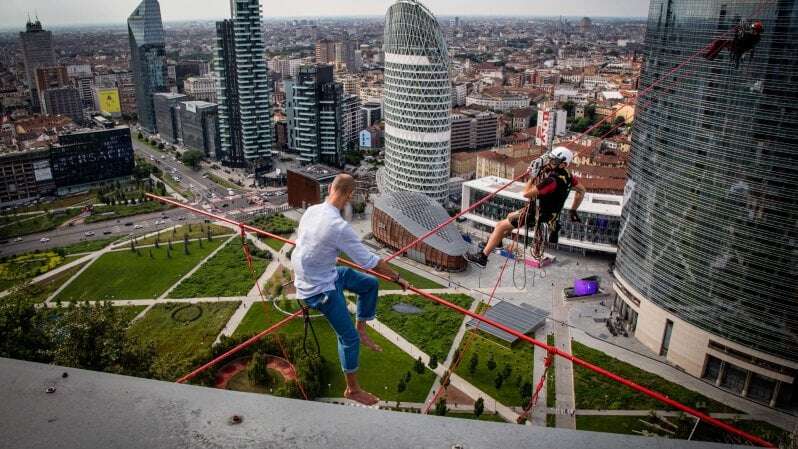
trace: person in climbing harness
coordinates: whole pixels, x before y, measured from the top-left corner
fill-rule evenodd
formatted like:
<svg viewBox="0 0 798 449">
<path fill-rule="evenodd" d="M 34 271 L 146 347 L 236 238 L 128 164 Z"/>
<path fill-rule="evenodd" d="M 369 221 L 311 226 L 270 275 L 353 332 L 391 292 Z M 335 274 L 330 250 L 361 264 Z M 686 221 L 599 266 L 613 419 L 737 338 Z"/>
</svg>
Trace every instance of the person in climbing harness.
<svg viewBox="0 0 798 449">
<path fill-rule="evenodd" d="M 704 54 L 705 58 L 711 61 L 715 60 L 724 49 L 728 49 L 735 68 L 738 67 L 742 58 L 745 54 L 750 52 L 750 58 L 753 58 L 755 47 L 759 44 L 764 28 L 761 21 L 755 21 L 748 24 L 742 24 L 736 27 L 735 34 L 733 39 L 719 39 L 715 40 Z"/>
<path fill-rule="evenodd" d="M 510 213 L 507 218 L 499 222 L 496 226 L 484 248 L 475 252 L 467 252 L 466 259 L 479 266 L 484 268 L 492 251 L 501 244 L 502 240 L 511 233 L 513 229 L 528 225 L 530 235 L 537 224 L 535 220 L 537 215 L 535 209 L 536 200 L 540 198 L 540 223 L 548 226 L 550 243 L 556 243 L 559 231 L 558 226 L 560 213 L 572 188 L 576 191 L 570 214 L 571 221 L 580 222 L 577 211 L 584 197 L 585 189 L 577 177 L 573 176 L 567 169 L 573 159 L 573 153 L 566 147 L 557 147 L 552 152 L 533 162 L 530 169 L 532 173 L 523 191 L 523 196 L 529 200 L 529 206 L 520 210 Z M 536 184 L 537 175 L 537 171 L 541 172 L 542 180 Z"/>
<path fill-rule="evenodd" d="M 385 261 L 366 248 L 349 223 L 342 218 L 341 211 L 349 202 L 354 192 L 355 183 L 351 175 L 340 174 L 333 181 L 327 201 L 308 208 L 299 223 L 296 245 L 291 258 L 297 297 L 309 307 L 317 310 L 325 316 L 337 335 L 339 359 L 346 378 L 345 397 L 365 405 L 375 405 L 380 399 L 361 388 L 358 382 L 359 352 L 361 342 L 367 347 L 377 352 L 383 351 L 366 333 L 366 323 L 375 318 L 378 289 L 378 282 L 376 278 L 347 267 L 336 267 L 336 260 L 340 253 L 344 253 L 357 264 L 385 275 L 405 289 L 410 286 Z M 353 326 L 343 292 L 345 290 L 358 294 L 356 322 Z"/>
</svg>

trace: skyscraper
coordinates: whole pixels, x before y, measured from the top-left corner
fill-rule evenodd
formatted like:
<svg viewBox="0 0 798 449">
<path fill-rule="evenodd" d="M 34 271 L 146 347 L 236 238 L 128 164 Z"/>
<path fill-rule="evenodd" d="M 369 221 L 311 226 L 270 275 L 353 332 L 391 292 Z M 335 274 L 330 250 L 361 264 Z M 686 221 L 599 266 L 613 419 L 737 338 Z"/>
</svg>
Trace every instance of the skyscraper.
<svg viewBox="0 0 798 449">
<path fill-rule="evenodd" d="M 131 68 L 136 91 L 136 102 L 139 125 L 151 132 L 157 131 L 152 94 L 167 91 L 167 66 L 166 62 L 164 36 L 159 3 L 158 0 L 143 0 L 128 18 L 129 45 L 131 50 L 130 59 Z"/>
<path fill-rule="evenodd" d="M 133 74 L 133 81 L 136 86 L 136 111 L 138 115 L 139 125 L 148 131 L 154 132 L 158 129 L 155 123 L 155 111 L 152 101 L 152 94 L 167 91 L 166 85 L 167 79 L 166 53 L 163 35 L 163 23 L 161 23 L 161 6 L 157 0 L 143 0 L 127 20 L 128 39 L 130 43 L 130 67 Z"/>
<path fill-rule="evenodd" d="M 31 91 L 31 100 L 34 111 L 38 111 L 40 107 L 40 99 L 35 84 L 35 72 L 38 67 L 48 67 L 56 65 L 56 60 L 53 48 L 52 33 L 43 29 L 41 22 L 37 18 L 35 22 L 28 21 L 26 24 L 26 31 L 19 33 L 23 59 L 26 73 L 26 83 Z"/>
<path fill-rule="evenodd" d="M 798 350 L 798 289 L 796 282 L 798 259 L 798 117 L 798 21 L 795 0 L 762 6 L 758 0 L 651 0 L 641 90 L 670 73 L 671 69 L 722 35 L 730 39 L 741 18 L 763 21 L 764 32 L 756 50 L 736 67 L 727 50 L 712 62 L 700 57 L 683 70 L 680 81 L 639 101 L 653 100 L 651 106 L 639 109 L 635 122 L 616 268 L 616 309 L 639 341 L 688 372 L 736 393 L 775 406 L 794 406 L 797 400 Z"/>
<path fill-rule="evenodd" d="M 308 163 L 321 162 L 328 165 L 341 166 L 344 147 L 343 133 L 343 89 L 340 83 L 335 82 L 333 76 L 333 67 L 329 65 L 307 65 L 301 67 L 296 80 L 286 80 L 288 131 L 293 150 L 299 151 L 301 161 Z"/>
<path fill-rule="evenodd" d="M 84 119 L 79 90 L 72 86 L 68 77 L 65 66 L 56 66 L 54 67 L 40 67 L 35 70 L 35 88 L 39 95 L 41 111 L 43 114 L 53 116 L 61 115 L 70 117 L 75 123 L 82 123 Z"/>
<path fill-rule="evenodd" d="M 216 23 L 217 34 L 214 63 L 217 77 L 219 127 L 221 143 L 220 159 L 227 165 L 245 167 L 270 166 L 273 141 L 272 102 L 261 27 L 261 11 L 259 0 L 231 0 L 232 20 L 226 20 Z"/>
<path fill-rule="evenodd" d="M 427 8 L 415 0 L 399 0 L 389 8 L 386 17 L 384 37 L 385 67 L 384 110 L 385 126 L 385 167 L 380 176 L 381 189 L 385 191 L 411 191 L 423 193 L 442 203 L 447 196 L 450 169 L 451 99 L 451 88 L 447 47 L 437 20 Z"/>
</svg>

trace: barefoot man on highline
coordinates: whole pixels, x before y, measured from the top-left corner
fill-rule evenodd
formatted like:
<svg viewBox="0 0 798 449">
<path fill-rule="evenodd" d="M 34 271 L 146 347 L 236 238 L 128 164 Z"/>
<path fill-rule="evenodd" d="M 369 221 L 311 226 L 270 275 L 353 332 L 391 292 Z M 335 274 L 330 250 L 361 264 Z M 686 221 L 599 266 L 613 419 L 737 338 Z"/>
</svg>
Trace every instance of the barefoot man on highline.
<svg viewBox="0 0 798 449">
<path fill-rule="evenodd" d="M 346 267 L 336 267 L 336 259 L 342 252 L 357 264 L 367 269 L 372 269 L 391 278 L 405 289 L 409 286 L 387 263 L 365 247 L 349 223 L 342 218 L 341 211 L 351 199 L 355 185 L 354 180 L 350 175 L 340 174 L 332 182 L 329 196 L 325 202 L 308 208 L 301 219 L 298 229 L 298 238 L 292 256 L 297 297 L 310 307 L 321 312 L 327 319 L 337 335 L 339 359 L 346 378 L 347 387 L 344 396 L 365 405 L 373 405 L 380 401 L 377 397 L 361 389 L 357 377 L 360 342 L 377 353 L 383 350 L 366 334 L 366 322 L 375 318 L 378 289 L 378 282 L 376 278 Z M 358 295 L 356 322 L 354 326 L 347 308 L 343 290 L 348 290 Z"/>
</svg>

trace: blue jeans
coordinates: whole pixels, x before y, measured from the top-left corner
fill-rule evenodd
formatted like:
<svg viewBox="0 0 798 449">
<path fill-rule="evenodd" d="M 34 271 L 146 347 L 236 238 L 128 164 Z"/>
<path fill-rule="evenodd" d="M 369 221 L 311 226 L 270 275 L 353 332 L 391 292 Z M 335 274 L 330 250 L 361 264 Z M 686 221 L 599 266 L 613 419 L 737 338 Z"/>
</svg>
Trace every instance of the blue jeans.
<svg viewBox="0 0 798 449">
<path fill-rule="evenodd" d="M 347 290 L 358 294 L 357 309 L 357 321 L 367 321 L 375 319 L 378 290 L 378 282 L 376 278 L 346 267 L 337 267 L 336 289 L 303 300 L 308 306 L 321 312 L 327 319 L 337 335 L 339 359 L 344 373 L 353 373 L 358 370 L 359 360 L 360 338 L 349 314 L 343 291 Z"/>
</svg>

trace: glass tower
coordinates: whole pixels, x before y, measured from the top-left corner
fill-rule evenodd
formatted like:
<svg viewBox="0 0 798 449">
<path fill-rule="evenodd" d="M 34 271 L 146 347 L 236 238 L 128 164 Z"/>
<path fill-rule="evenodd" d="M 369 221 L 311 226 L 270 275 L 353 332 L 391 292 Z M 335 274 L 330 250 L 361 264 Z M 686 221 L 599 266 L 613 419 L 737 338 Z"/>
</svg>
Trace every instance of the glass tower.
<svg viewBox="0 0 798 449">
<path fill-rule="evenodd" d="M 411 191 L 425 194 L 440 202 L 447 198 L 450 169 L 451 103 L 451 89 L 448 50 L 438 22 L 428 9 L 415 0 L 399 0 L 389 8 L 386 17 L 384 36 L 385 68 L 385 86 L 383 95 L 385 127 L 385 167 L 380 176 L 381 189 L 385 191 Z"/>
<path fill-rule="evenodd" d="M 270 165 L 274 135 L 273 130 L 271 94 L 266 63 L 261 25 L 261 9 L 259 0 L 231 0 L 232 20 L 224 20 L 216 24 L 217 33 L 214 63 L 216 69 L 217 81 L 219 129 L 221 142 L 220 157 L 223 163 L 233 166 L 248 167 Z"/>
<path fill-rule="evenodd" d="M 651 0 L 641 90 L 667 75 L 664 84 L 639 100 L 632 141 L 632 149 L 616 272 L 620 279 L 660 309 L 712 335 L 783 360 L 798 362 L 798 163 L 798 11 L 795 0 L 764 2 L 757 0 Z M 673 76 L 666 73 L 719 38 L 732 39 L 735 26 L 760 19 L 764 26 L 761 42 L 736 65 L 726 49 L 713 61 L 699 56 Z M 674 341 L 659 329 L 648 334 L 662 335 L 664 351 L 674 351 Z M 721 347 L 710 338 L 710 347 Z"/>
<path fill-rule="evenodd" d="M 143 0 L 128 18 L 129 43 L 131 48 L 130 61 L 135 86 L 137 111 L 139 125 L 149 132 L 157 131 L 152 94 L 167 91 L 167 67 L 165 53 L 164 35 L 159 4 L 158 0 Z"/>
</svg>

